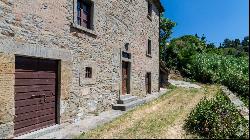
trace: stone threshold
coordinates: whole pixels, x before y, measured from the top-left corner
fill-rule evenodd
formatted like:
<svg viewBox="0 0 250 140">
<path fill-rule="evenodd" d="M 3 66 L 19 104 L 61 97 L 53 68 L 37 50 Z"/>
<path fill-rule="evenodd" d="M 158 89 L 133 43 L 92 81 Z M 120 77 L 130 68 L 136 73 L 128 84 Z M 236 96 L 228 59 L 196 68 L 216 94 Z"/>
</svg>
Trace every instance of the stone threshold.
<svg viewBox="0 0 250 140">
<path fill-rule="evenodd" d="M 89 116 L 84 119 L 72 124 L 66 123 L 61 125 L 57 125 L 50 127 L 46 128 L 33 132 L 17 137 L 13 138 L 16 139 L 72 139 L 80 135 L 84 132 L 97 128 L 99 126 L 109 122 L 129 111 L 130 110 L 125 111 L 115 110 L 111 110 L 100 113 L 98 116 Z M 143 98 L 144 101 L 145 99 L 145 103 L 149 102 L 158 98 L 162 95 L 168 92 L 169 90 L 161 88 L 160 92 L 158 92 L 150 94 Z"/>
</svg>

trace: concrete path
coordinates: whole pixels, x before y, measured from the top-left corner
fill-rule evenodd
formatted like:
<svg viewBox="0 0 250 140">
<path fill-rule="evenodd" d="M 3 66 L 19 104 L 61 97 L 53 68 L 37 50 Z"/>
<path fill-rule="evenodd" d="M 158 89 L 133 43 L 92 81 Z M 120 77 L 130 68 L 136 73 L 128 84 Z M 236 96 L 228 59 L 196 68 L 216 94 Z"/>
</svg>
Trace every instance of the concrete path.
<svg viewBox="0 0 250 140">
<path fill-rule="evenodd" d="M 201 87 L 201 86 L 194 84 L 193 84 L 189 82 L 181 81 L 173 80 L 169 79 L 171 80 L 168 80 L 170 84 L 171 83 L 173 85 L 178 86 L 176 87 L 190 88 L 195 88 L 200 89 Z"/>
<path fill-rule="evenodd" d="M 43 129 L 24 135 L 14 138 L 17 139 L 71 139 L 77 136 L 78 136 L 84 132 L 88 131 L 111 121 L 127 112 L 127 111 L 114 110 L 110 110 L 108 111 L 100 113 L 98 116 L 90 116 L 85 118 L 85 119 L 73 124 L 66 123 L 61 125 L 57 125 L 47 128 Z M 161 89 L 159 93 L 153 93 L 149 95 L 142 99 L 145 100 L 145 103 L 153 100 L 156 99 L 167 92 L 169 90 L 163 89 Z"/>
</svg>

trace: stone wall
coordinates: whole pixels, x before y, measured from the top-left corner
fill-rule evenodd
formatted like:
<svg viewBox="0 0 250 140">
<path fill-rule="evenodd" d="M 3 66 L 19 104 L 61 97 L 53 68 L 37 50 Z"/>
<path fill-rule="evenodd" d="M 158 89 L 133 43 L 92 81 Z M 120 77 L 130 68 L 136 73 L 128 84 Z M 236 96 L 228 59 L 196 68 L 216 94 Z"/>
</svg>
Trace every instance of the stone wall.
<svg viewBox="0 0 250 140">
<path fill-rule="evenodd" d="M 56 59 L 60 60 L 60 80 L 59 84 L 60 90 L 60 122 L 77 121 L 93 113 L 101 112 L 105 110 L 111 109 L 111 105 L 116 102 L 121 83 L 121 75 L 120 48 L 123 48 L 128 42 L 132 53 L 131 74 L 131 94 L 139 96 L 146 96 L 145 79 L 146 72 L 152 72 L 152 92 L 157 92 L 159 84 L 159 13 L 155 5 L 153 9 L 152 21 L 147 18 L 147 0 L 104 0 L 95 0 L 94 21 L 95 30 L 92 34 L 86 33 L 80 29 L 76 28 L 72 26 L 74 19 L 74 0 L 0 0 L 0 86 L 0 138 L 10 137 L 13 135 L 14 103 L 14 75 L 15 55 L 23 55 L 37 57 Z M 93 68 L 94 76 L 92 79 L 84 79 L 84 69 L 87 65 Z M 148 39 L 152 39 L 152 58 L 146 56 L 146 52 Z"/>
<path fill-rule="evenodd" d="M 14 64 L 15 60 L 14 57 L 11 56 L 7 54 L 0 53 L 0 98 L 0 138 L 3 137 L 7 137 L 11 136 L 11 133 L 13 133 L 13 128 L 14 122 L 13 124 L 14 114 L 14 90 Z"/>
</svg>

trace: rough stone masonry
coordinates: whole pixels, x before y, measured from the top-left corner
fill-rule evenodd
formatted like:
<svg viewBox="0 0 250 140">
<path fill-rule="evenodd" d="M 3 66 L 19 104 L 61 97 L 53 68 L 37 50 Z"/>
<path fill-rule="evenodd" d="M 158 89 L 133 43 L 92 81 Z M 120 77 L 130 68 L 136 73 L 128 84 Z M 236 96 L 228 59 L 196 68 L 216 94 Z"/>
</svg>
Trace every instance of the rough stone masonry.
<svg viewBox="0 0 250 140">
<path fill-rule="evenodd" d="M 146 72 L 151 72 L 151 91 L 156 93 L 159 89 L 159 15 L 163 10 L 158 0 L 152 0 L 152 15 L 150 19 L 148 16 L 148 0 L 90 0 L 93 4 L 93 30 L 88 30 L 76 25 L 76 0 L 0 0 L 0 138 L 10 138 L 14 137 L 15 97 L 15 56 L 25 56 L 57 60 L 59 61 L 59 73 L 58 90 L 59 98 L 58 103 L 59 107 L 58 116 L 61 123 L 78 121 L 91 114 L 111 109 L 112 104 L 115 103 L 121 90 L 122 79 L 121 60 L 121 53 L 124 49 L 125 44 L 129 44 L 128 52 L 131 53 L 130 90 L 131 94 L 141 97 L 146 95 L 145 78 Z M 91 78 L 85 79 L 85 67 L 90 67 L 93 69 Z M 151 57 L 146 56 L 148 39 L 152 40 Z"/>
</svg>

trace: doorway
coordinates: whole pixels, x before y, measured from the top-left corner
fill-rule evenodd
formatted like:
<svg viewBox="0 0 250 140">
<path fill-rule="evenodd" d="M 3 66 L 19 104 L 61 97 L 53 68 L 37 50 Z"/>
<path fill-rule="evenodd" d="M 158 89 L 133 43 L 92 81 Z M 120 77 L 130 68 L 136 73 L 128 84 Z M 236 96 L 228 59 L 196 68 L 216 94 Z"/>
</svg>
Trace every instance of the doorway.
<svg viewBox="0 0 250 140">
<path fill-rule="evenodd" d="M 150 72 L 146 74 L 146 82 L 145 80 L 146 86 L 146 92 L 147 94 L 151 94 L 151 73 Z"/>
<path fill-rule="evenodd" d="M 128 62 L 122 61 L 122 95 L 125 95 L 130 94 L 130 63 Z"/>
</svg>

